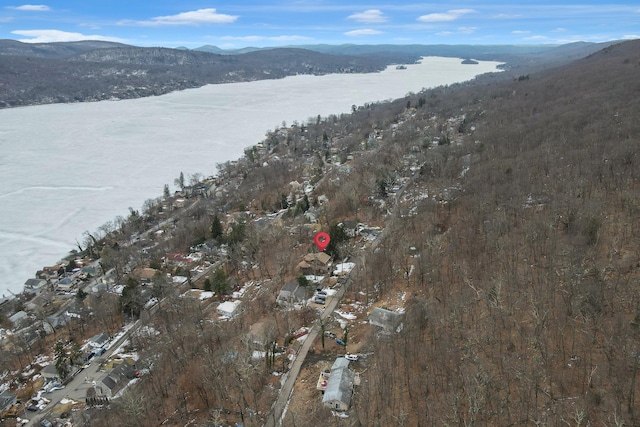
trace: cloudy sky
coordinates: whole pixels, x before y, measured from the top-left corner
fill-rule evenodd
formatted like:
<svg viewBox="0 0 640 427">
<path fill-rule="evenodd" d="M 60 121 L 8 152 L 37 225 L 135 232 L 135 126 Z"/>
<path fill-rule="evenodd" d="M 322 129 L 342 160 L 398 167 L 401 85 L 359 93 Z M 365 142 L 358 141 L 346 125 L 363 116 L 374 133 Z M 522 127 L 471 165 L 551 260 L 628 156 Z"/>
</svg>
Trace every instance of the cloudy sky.
<svg viewBox="0 0 640 427">
<path fill-rule="evenodd" d="M 396 1 L 382 2 L 355 0 L 284 0 L 273 1 L 237 0 L 206 1 L 196 0 L 168 1 L 164 0 L 57 0 L 44 3 L 15 3 L 0 7 L 0 38 L 31 42 L 71 41 L 93 39 L 114 41 L 140 46 L 188 47 L 193 48 L 205 45 L 214 45 L 224 48 L 258 47 L 325 43 L 384 44 L 559 44 L 577 41 L 599 42 L 612 40 L 640 38 L 640 4 L 637 0 L 624 2 L 531 0 L 526 2 L 500 1 L 445 1 L 430 3 Z"/>
</svg>

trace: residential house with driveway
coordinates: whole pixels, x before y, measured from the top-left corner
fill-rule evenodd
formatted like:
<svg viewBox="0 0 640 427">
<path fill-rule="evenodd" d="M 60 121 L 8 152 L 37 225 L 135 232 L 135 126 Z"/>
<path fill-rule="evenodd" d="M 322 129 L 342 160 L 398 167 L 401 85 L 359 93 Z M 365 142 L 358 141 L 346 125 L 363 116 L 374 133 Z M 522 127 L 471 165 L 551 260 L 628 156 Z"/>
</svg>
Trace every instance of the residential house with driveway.
<svg viewBox="0 0 640 427">
<path fill-rule="evenodd" d="M 338 357 L 332 366 L 322 401 L 323 405 L 329 408 L 339 411 L 344 411 L 348 410 L 352 398 L 355 373 L 348 368 L 350 362 L 343 357 Z"/>
<path fill-rule="evenodd" d="M 306 298 L 306 292 L 305 288 L 300 286 L 297 282 L 289 282 L 284 285 L 279 293 L 276 300 L 277 304 L 283 306 L 287 306 L 297 304 L 303 304 Z"/>
</svg>

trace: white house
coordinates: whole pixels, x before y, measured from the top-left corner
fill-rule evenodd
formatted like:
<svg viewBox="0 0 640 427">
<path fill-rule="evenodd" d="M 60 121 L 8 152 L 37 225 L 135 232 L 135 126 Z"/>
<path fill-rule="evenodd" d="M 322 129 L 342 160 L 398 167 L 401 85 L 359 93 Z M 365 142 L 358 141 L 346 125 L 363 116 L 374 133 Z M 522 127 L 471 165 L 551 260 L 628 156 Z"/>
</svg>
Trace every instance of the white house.
<svg viewBox="0 0 640 427">
<path fill-rule="evenodd" d="M 229 318 L 234 316 L 240 304 L 240 301 L 227 301 L 222 303 L 217 307 L 216 311 L 222 316 L 229 317 Z"/>
<path fill-rule="evenodd" d="M 29 278 L 24 284 L 24 293 L 36 295 L 40 293 L 46 289 L 47 281 L 43 279 Z"/>
<path fill-rule="evenodd" d="M 352 396 L 355 373 L 348 369 L 349 361 L 343 357 L 338 357 L 332 366 L 325 392 L 323 396 L 322 403 L 329 408 L 340 411 L 345 411 L 349 408 Z"/>
</svg>

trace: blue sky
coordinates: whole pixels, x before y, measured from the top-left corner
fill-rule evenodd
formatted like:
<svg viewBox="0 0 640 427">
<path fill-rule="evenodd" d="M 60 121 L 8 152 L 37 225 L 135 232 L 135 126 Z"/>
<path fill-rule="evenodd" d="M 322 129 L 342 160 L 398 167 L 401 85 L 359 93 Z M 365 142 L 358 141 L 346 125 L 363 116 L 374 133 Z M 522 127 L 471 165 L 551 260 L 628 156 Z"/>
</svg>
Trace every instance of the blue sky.
<svg viewBox="0 0 640 427">
<path fill-rule="evenodd" d="M 260 47 L 324 43 L 333 44 L 351 43 L 356 44 L 560 44 L 578 41 L 598 42 L 640 38 L 640 4 L 637 0 L 611 4 L 603 1 L 560 1 L 534 0 L 521 5 L 508 1 L 475 1 L 426 3 L 397 1 L 388 3 L 356 0 L 205 1 L 195 0 L 168 1 L 162 0 L 61 0 L 42 3 L 15 3 L 0 7 L 0 38 L 31 42 L 71 41 L 93 39 L 114 41 L 140 46 L 188 47 L 195 48 L 204 45 L 214 45 L 224 48 Z"/>
</svg>

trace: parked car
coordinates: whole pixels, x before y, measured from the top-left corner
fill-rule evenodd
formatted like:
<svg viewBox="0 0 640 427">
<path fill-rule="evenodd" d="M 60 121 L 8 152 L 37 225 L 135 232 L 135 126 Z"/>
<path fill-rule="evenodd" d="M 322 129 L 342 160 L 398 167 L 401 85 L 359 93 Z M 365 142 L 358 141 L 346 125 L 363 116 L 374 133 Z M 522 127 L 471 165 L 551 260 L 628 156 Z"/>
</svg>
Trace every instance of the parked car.
<svg viewBox="0 0 640 427">
<path fill-rule="evenodd" d="M 317 294 L 317 296 L 321 296 L 326 298 L 327 294 L 325 291 L 318 291 Z"/>
<path fill-rule="evenodd" d="M 336 334 L 332 332 L 328 331 L 327 332 L 326 330 L 325 335 L 333 339 L 337 338 Z"/>
<path fill-rule="evenodd" d="M 344 357 L 348 360 L 352 361 L 356 361 L 358 360 L 358 356 L 354 354 L 346 354 Z"/>
<path fill-rule="evenodd" d="M 324 298 L 321 298 L 317 296 L 314 298 L 314 302 L 317 304 L 319 304 L 324 305 L 326 301 L 325 300 Z"/>
</svg>

